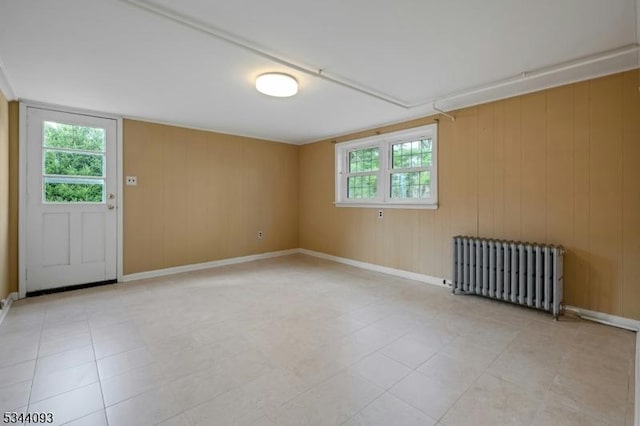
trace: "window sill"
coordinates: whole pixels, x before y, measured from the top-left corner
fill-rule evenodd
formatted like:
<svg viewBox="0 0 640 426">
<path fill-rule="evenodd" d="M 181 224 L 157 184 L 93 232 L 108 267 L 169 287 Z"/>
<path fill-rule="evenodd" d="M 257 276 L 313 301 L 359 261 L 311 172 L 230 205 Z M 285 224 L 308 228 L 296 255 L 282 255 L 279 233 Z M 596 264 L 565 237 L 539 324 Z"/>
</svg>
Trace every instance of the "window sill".
<svg viewBox="0 0 640 426">
<path fill-rule="evenodd" d="M 356 203 L 334 202 L 335 207 L 367 208 L 388 209 L 423 209 L 434 210 L 438 208 L 438 204 L 421 204 L 399 203 Z"/>
</svg>

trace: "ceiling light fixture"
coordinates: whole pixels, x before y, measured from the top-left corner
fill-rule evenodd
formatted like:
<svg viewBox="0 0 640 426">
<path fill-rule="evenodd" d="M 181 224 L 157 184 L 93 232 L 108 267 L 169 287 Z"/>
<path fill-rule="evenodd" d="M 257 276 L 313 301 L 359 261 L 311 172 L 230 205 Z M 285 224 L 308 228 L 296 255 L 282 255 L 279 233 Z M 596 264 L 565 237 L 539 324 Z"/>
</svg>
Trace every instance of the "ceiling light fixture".
<svg viewBox="0 0 640 426">
<path fill-rule="evenodd" d="M 272 73 L 265 73 L 258 76 L 255 83 L 257 91 L 270 96 L 279 97 L 289 97 L 295 95 L 298 91 L 298 83 L 296 79 L 290 75 L 282 73 L 270 72 Z"/>
</svg>

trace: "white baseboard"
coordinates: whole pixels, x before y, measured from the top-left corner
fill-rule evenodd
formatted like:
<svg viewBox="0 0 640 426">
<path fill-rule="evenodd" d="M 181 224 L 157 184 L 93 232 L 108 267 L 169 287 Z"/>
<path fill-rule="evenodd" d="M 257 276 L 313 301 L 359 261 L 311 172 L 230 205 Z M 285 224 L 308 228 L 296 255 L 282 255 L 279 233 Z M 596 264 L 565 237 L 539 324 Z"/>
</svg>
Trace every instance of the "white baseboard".
<svg viewBox="0 0 640 426">
<path fill-rule="evenodd" d="M 360 268 L 382 273 L 435 285 L 441 287 L 450 288 L 450 284 L 445 284 L 445 279 L 427 275 L 378 265 L 345 258 L 305 249 L 299 249 L 299 253 L 337 262 Z"/>
<path fill-rule="evenodd" d="M 596 322 L 629 330 L 639 332 L 640 330 L 640 321 L 604 313 L 571 306 L 565 306 L 564 309 L 577 315 L 582 318 Z"/>
<path fill-rule="evenodd" d="M 1 324 L 8 313 L 13 301 L 18 299 L 18 293 L 16 292 L 11 292 L 5 300 L 5 304 L 3 308 L 4 309 L 0 309 L 0 324 Z"/>
<path fill-rule="evenodd" d="M 245 256 L 219 260 L 208 262 L 174 267 L 137 273 L 130 274 L 122 276 L 122 282 L 127 282 L 136 280 L 152 278 L 181 273 L 195 271 L 212 268 L 258 260 L 284 256 L 299 253 L 299 249 L 284 250 Z"/>
</svg>

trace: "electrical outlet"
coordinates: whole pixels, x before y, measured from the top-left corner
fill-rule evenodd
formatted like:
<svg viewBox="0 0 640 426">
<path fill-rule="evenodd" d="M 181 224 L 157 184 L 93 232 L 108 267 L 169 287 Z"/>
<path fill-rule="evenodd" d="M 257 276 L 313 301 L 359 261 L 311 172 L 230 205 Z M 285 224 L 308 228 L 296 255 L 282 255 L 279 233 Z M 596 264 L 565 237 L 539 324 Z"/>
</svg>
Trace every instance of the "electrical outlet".
<svg viewBox="0 0 640 426">
<path fill-rule="evenodd" d="M 126 179 L 126 185 L 132 186 L 136 186 L 137 184 L 137 176 L 127 176 Z"/>
<path fill-rule="evenodd" d="M 257 237 L 260 239 L 262 239 L 264 235 L 263 232 L 264 231 L 258 231 L 257 233 Z"/>
<path fill-rule="evenodd" d="M 378 218 L 381 219 L 384 217 L 384 213 L 383 210 L 379 210 L 378 213 Z"/>
</svg>

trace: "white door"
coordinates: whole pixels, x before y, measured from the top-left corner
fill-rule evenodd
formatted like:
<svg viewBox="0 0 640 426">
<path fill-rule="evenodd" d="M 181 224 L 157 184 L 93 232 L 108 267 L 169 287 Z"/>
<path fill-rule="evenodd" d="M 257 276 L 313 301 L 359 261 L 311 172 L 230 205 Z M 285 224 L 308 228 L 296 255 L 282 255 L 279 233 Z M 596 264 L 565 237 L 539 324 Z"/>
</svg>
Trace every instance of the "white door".
<svg viewBox="0 0 640 426">
<path fill-rule="evenodd" d="M 116 204 L 117 197 L 116 160 L 117 121 L 112 119 L 27 107 L 27 140 L 26 283 L 27 293 L 70 286 L 116 280 L 117 225 Z"/>
</svg>

